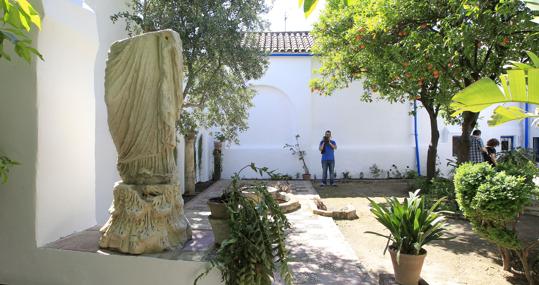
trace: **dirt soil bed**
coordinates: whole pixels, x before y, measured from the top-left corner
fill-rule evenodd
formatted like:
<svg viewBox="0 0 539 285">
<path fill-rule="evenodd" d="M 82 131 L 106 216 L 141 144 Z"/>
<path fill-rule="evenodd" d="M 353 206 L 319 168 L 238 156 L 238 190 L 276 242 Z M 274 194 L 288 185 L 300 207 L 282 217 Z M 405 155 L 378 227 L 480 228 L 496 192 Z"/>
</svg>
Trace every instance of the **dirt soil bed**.
<svg viewBox="0 0 539 285">
<path fill-rule="evenodd" d="M 523 276 L 503 271 L 496 247 L 474 234 L 469 223 L 462 220 L 448 219 L 449 232 L 457 238 L 447 241 L 438 241 L 425 247 L 428 252 L 422 272 L 422 278 L 430 285 L 448 284 L 494 285 L 517 284 L 528 284 Z M 374 274 L 393 273 L 389 254 L 383 255 L 383 250 L 387 241 L 381 237 L 365 233 L 365 231 L 373 231 L 383 233 L 388 233 L 373 217 L 369 210 L 367 196 L 378 202 L 383 201 L 385 196 L 392 196 L 403 197 L 407 195 L 408 189 L 408 183 L 401 181 L 390 180 L 388 181 L 368 181 L 360 182 L 356 181 L 344 184 L 340 184 L 336 187 L 320 187 L 316 184 L 314 185 L 324 203 L 329 207 L 341 208 L 349 204 L 356 208 L 359 219 L 355 220 L 335 220 L 338 226 L 354 250 L 361 263 Z M 539 217 L 527 217 L 525 230 L 527 236 L 539 237 Z"/>
</svg>

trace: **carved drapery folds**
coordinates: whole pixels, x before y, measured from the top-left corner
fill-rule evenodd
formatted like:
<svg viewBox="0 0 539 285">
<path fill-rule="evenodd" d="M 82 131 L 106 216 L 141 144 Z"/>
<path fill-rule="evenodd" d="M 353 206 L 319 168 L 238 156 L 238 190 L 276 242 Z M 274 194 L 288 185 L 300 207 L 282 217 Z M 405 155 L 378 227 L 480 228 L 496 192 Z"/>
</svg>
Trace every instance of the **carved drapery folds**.
<svg viewBox="0 0 539 285">
<path fill-rule="evenodd" d="M 170 29 L 158 32 L 148 33 L 114 43 L 110 49 L 107 62 L 105 84 L 105 99 L 107 107 L 109 128 L 118 153 L 117 167 L 122 180 L 115 185 L 113 204 L 110 209 L 111 216 L 102 229 L 101 247 L 134 254 L 160 251 L 182 244 L 191 237 L 191 230 L 188 222 L 183 213 L 183 200 L 179 191 L 175 154 L 176 142 L 176 122 L 179 118 L 183 101 L 182 88 L 183 73 L 182 68 L 181 41 L 178 34 Z"/>
</svg>

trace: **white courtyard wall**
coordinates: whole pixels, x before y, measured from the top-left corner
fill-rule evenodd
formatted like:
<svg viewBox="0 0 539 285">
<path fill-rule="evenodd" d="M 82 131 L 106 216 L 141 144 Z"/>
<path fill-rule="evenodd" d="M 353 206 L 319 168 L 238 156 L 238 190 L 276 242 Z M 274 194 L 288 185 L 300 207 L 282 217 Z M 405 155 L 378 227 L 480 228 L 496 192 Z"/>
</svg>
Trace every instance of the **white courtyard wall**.
<svg viewBox="0 0 539 285">
<path fill-rule="evenodd" d="M 299 173 L 303 173 L 300 162 L 282 147 L 286 143 L 294 143 L 294 135 L 300 134 L 300 143 L 307 152 L 306 160 L 311 173 L 317 177 L 321 177 L 320 153 L 317 148 L 325 130 L 331 130 L 338 146 L 336 153 L 336 172 L 338 177 L 342 176 L 342 172 L 347 171 L 356 179 L 362 172 L 365 178 L 370 177 L 369 167 L 375 164 L 382 169 L 389 170 L 394 163 L 402 172 L 408 166 L 412 169 L 417 169 L 416 164 L 414 133 L 414 118 L 409 114 L 413 109 L 413 103 L 397 103 L 391 104 L 376 99 L 370 103 L 360 101 L 363 91 L 361 82 L 354 82 L 346 88 L 337 91 L 331 96 L 322 96 L 309 92 L 309 81 L 314 75 L 313 71 L 320 66 L 316 57 L 304 56 L 271 56 L 269 68 L 263 77 L 259 80 L 252 82 L 257 92 L 254 99 L 255 107 L 250 111 L 249 129 L 240 136 L 240 145 L 229 145 L 223 152 L 223 177 L 228 177 L 245 165 L 252 162 L 294 177 Z M 500 136 L 514 136 L 514 147 L 524 146 L 524 124 L 519 122 L 512 122 L 496 127 L 487 127 L 487 121 L 494 107 L 482 112 L 479 123 L 484 143 L 490 138 L 500 138 Z M 439 122 L 440 139 L 438 153 L 438 164 L 442 175 L 447 175 L 450 169 L 447 165 L 448 159 L 454 159 L 452 153 L 452 137 L 460 135 L 460 126 L 446 125 L 440 117 Z M 425 175 L 427 152 L 430 141 L 430 122 L 427 114 L 418 101 L 418 137 L 421 174 Z M 532 137 L 539 136 L 539 129 L 530 127 L 529 147 L 532 148 Z M 245 172 L 244 176 L 255 178 L 257 174 Z"/>
<path fill-rule="evenodd" d="M 94 100 L 94 66 L 98 45 L 98 34 L 95 15 L 88 5 L 68 1 L 44 1 L 44 15 L 42 29 L 37 42 L 37 47 L 44 56 L 45 61 L 37 61 L 37 95 L 38 120 L 37 183 L 36 212 L 37 220 L 36 238 L 38 247 L 74 232 L 95 225 L 95 182 L 94 171 L 95 167 L 94 152 L 95 135 L 94 130 L 95 123 Z"/>
<path fill-rule="evenodd" d="M 115 256 L 40 248 L 44 243 L 96 224 L 95 177 L 95 112 L 94 77 L 99 72 L 93 72 L 99 48 L 100 17 L 94 13 L 95 3 L 71 0 L 31 1 L 44 16 L 42 32 L 33 36 L 34 42 L 45 57 L 45 61 L 28 64 L 15 57 L 12 62 L 0 61 L 0 83 L 2 87 L 0 106 L 0 151 L 21 163 L 12 169 L 8 183 L 0 185 L 0 226 L 3 230 L 0 236 L 0 284 L 21 285 L 31 285 L 157 284 L 192 284 L 195 277 L 206 268 L 207 263 L 161 260 L 153 258 L 126 256 Z M 208 277 L 202 280 L 202 284 L 220 284 L 218 275 L 213 271 Z M 120 3 L 124 0 L 107 1 Z"/>
<path fill-rule="evenodd" d="M 99 40 L 99 44 L 95 62 L 94 75 L 95 101 L 95 203 L 96 219 L 99 224 L 103 224 L 109 216 L 108 209 L 110 207 L 112 199 L 112 190 L 114 183 L 120 179 L 116 167 L 117 153 L 110 134 L 107 121 L 107 112 L 104 97 L 104 86 L 106 59 L 110 45 L 114 42 L 127 36 L 125 30 L 124 22 L 120 21 L 115 24 L 110 21 L 110 16 L 118 12 L 126 10 L 126 1 L 113 1 L 91 0 L 86 2 L 94 9 L 96 18 Z"/>
</svg>

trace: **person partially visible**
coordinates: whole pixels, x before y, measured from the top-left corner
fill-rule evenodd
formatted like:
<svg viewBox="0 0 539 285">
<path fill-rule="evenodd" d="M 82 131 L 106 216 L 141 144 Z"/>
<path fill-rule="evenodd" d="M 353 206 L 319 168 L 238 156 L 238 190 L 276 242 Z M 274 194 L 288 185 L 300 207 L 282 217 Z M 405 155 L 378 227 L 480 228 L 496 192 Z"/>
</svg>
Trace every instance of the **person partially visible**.
<svg viewBox="0 0 539 285">
<path fill-rule="evenodd" d="M 484 146 L 483 142 L 481 138 L 481 131 L 479 130 L 474 130 L 471 137 L 470 136 L 469 155 L 469 161 L 475 163 L 481 163 L 485 161 L 483 155 L 483 153 L 487 153 L 487 151 Z"/>
<path fill-rule="evenodd" d="M 487 152 L 483 154 L 484 160 L 494 167 L 497 163 L 496 158 L 496 150 L 495 148 L 500 145 L 500 143 L 496 138 L 492 138 L 488 140 L 485 148 Z"/>
<path fill-rule="evenodd" d="M 327 185 L 327 173 L 329 169 L 330 183 L 331 186 L 337 186 L 334 183 L 334 173 L 335 161 L 334 152 L 337 148 L 336 142 L 333 140 L 331 140 L 331 131 L 327 130 L 319 146 L 319 150 L 321 151 L 322 156 L 321 160 L 323 173 L 323 177 L 321 185 L 322 187 Z"/>
</svg>

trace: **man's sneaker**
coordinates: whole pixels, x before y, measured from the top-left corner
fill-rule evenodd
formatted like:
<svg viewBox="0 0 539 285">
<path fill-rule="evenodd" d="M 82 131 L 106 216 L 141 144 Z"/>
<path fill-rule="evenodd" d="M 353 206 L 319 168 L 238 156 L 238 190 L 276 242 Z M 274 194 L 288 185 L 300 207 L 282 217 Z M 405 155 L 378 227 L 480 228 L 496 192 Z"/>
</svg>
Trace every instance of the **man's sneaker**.
<svg viewBox="0 0 539 285">
<path fill-rule="evenodd" d="M 323 187 L 328 186 L 326 184 L 322 183 L 321 182 L 320 187 Z"/>
</svg>

